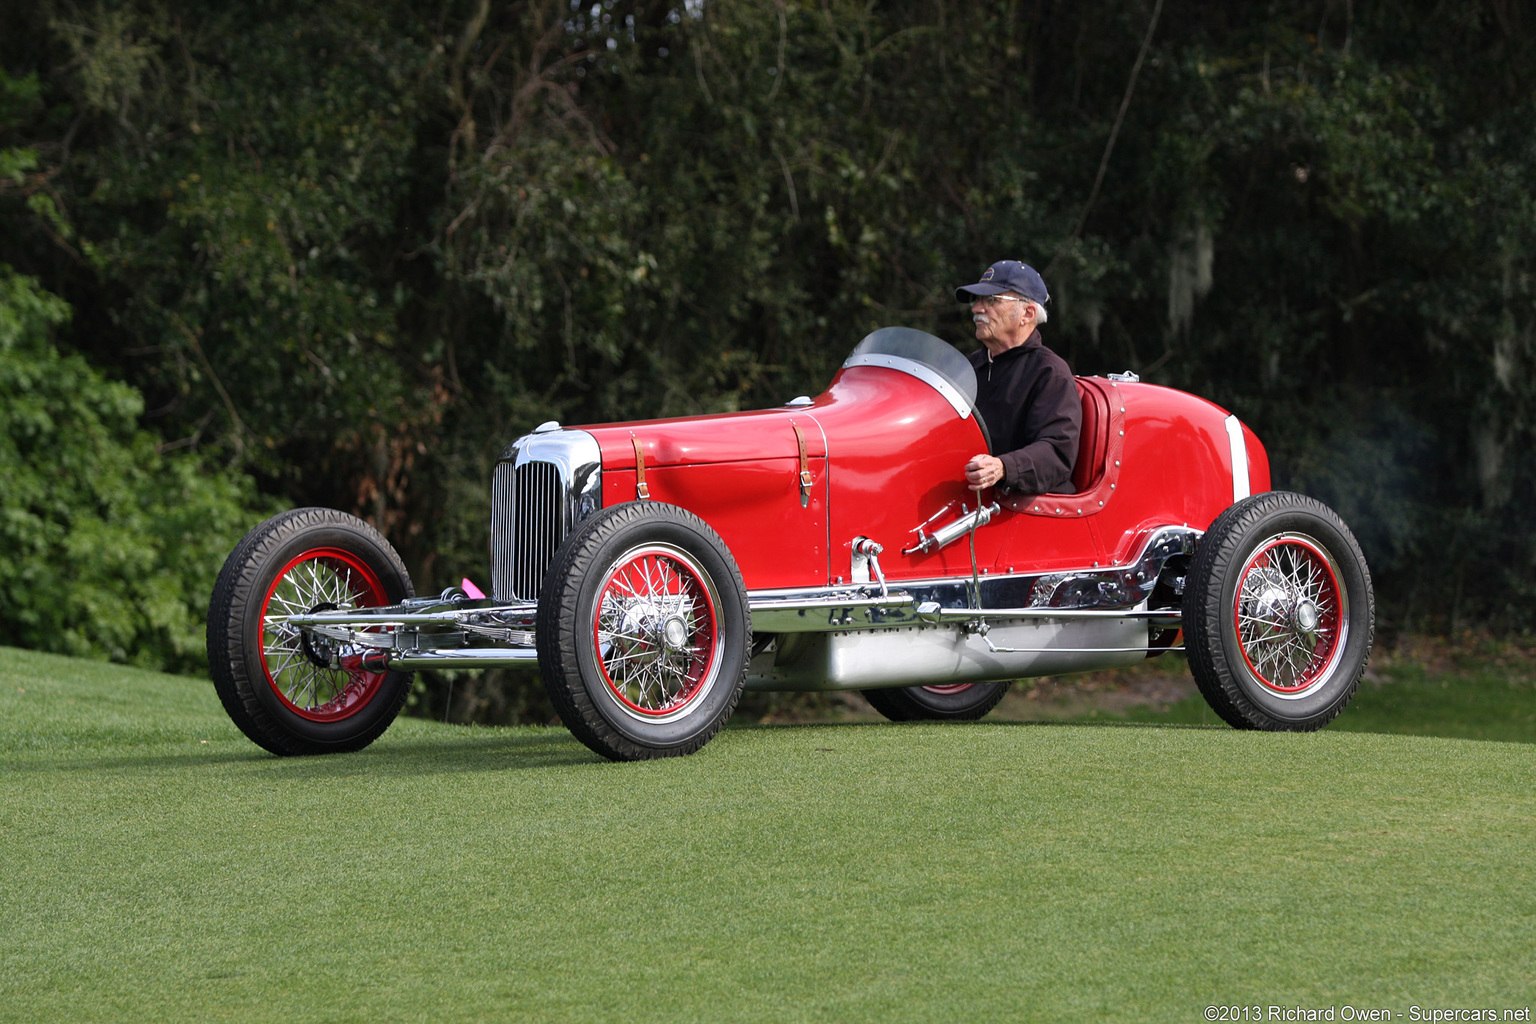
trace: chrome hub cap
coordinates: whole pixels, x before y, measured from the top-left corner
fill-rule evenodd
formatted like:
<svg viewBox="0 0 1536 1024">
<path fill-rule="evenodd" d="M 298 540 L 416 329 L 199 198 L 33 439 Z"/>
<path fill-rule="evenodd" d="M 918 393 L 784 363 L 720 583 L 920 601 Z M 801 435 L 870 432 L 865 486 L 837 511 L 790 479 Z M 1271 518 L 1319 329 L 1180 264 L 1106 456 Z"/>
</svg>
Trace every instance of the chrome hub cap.
<svg viewBox="0 0 1536 1024">
<path fill-rule="evenodd" d="M 667 618 L 662 627 L 661 632 L 664 644 L 667 650 L 671 652 L 683 651 L 688 646 L 689 630 L 687 622 L 680 616 L 675 615 Z"/>
</svg>

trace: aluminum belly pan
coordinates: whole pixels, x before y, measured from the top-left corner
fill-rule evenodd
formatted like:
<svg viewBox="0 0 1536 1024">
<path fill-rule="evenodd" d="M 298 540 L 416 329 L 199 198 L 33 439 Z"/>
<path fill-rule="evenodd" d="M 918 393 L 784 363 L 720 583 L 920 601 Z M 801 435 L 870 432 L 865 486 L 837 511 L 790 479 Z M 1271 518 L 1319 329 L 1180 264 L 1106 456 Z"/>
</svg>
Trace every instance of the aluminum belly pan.
<svg viewBox="0 0 1536 1024">
<path fill-rule="evenodd" d="M 751 690 L 778 691 L 788 690 L 813 691 L 881 688 L 940 683 L 980 682 L 1105 669 L 1135 664 L 1146 658 L 1149 630 L 1146 620 L 1128 619 L 1051 622 L 1009 622 L 993 624 L 987 638 L 967 634 L 955 626 L 928 626 L 832 633 L 801 633 L 780 636 L 778 650 L 752 659 L 745 686 Z M 989 650 L 987 639 L 997 648 L 1022 648 L 1027 650 L 1010 652 Z"/>
</svg>

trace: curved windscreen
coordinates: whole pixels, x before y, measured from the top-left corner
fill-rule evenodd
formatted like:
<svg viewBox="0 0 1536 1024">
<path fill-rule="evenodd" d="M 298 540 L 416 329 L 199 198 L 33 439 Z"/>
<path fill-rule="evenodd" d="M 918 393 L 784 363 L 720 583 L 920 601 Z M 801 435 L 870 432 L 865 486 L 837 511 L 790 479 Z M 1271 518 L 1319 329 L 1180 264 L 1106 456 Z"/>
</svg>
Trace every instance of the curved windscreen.
<svg viewBox="0 0 1536 1024">
<path fill-rule="evenodd" d="M 963 396 L 967 405 L 974 408 L 977 391 L 975 372 L 967 358 L 946 342 L 926 332 L 907 327 L 886 327 L 870 333 L 857 345 L 843 365 L 848 366 L 863 356 L 889 356 L 913 361 L 927 367 Z"/>
</svg>

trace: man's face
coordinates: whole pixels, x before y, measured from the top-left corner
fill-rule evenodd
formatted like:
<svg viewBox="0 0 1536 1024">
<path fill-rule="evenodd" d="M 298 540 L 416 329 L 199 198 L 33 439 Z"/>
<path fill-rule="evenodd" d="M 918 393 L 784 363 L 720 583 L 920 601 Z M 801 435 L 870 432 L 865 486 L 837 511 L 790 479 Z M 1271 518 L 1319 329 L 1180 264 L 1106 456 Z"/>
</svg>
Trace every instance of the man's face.
<svg viewBox="0 0 1536 1024">
<path fill-rule="evenodd" d="M 1032 323 L 1031 310 L 1028 303 L 1011 294 L 993 297 L 977 297 L 971 307 L 976 339 L 991 351 L 996 352 L 1002 351 L 1021 343 L 1028 335 L 1027 325 Z"/>
</svg>

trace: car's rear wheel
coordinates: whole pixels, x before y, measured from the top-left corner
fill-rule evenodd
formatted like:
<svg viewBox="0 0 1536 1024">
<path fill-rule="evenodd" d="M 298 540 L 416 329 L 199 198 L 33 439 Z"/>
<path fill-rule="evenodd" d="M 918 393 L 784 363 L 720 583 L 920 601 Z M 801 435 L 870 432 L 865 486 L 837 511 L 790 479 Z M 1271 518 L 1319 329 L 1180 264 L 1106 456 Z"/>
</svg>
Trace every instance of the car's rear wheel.
<svg viewBox="0 0 1536 1024">
<path fill-rule="evenodd" d="M 1201 692 L 1219 716 L 1235 727 L 1271 730 L 1316 730 L 1335 718 L 1355 695 L 1370 653 L 1374 631 L 1374 596 L 1366 562 L 1353 535 L 1334 511 L 1312 498 L 1288 492 L 1267 492 L 1236 503 L 1215 520 L 1200 542 L 1184 597 L 1184 622 L 1190 666 Z"/>
<path fill-rule="evenodd" d="M 700 518 L 682 509 L 661 503 L 631 503 L 608 509 L 586 521 L 565 543 L 546 577 L 539 604 L 536 636 L 541 670 L 548 697 L 571 732 L 590 749 L 612 760 L 636 760 L 690 754 L 706 744 L 725 723 L 741 695 L 751 644 L 750 614 L 741 575 L 724 543 Z"/>
<path fill-rule="evenodd" d="M 381 735 L 397 715 L 409 691 L 410 673 L 366 670 L 357 652 L 284 622 L 286 615 L 394 604 L 414 594 L 408 573 L 391 545 L 377 530 L 355 517 L 332 509 L 308 508 L 281 513 L 252 529 L 228 558 L 216 582 L 206 625 L 209 667 L 218 695 L 234 723 L 258 745 L 281 756 L 359 750 Z"/>
<path fill-rule="evenodd" d="M 862 690 L 862 694 L 875 710 L 891 721 L 940 720 L 975 720 L 983 717 L 996 707 L 1011 686 L 1011 681 L 994 682 L 932 684 L 912 687 Z"/>
</svg>

